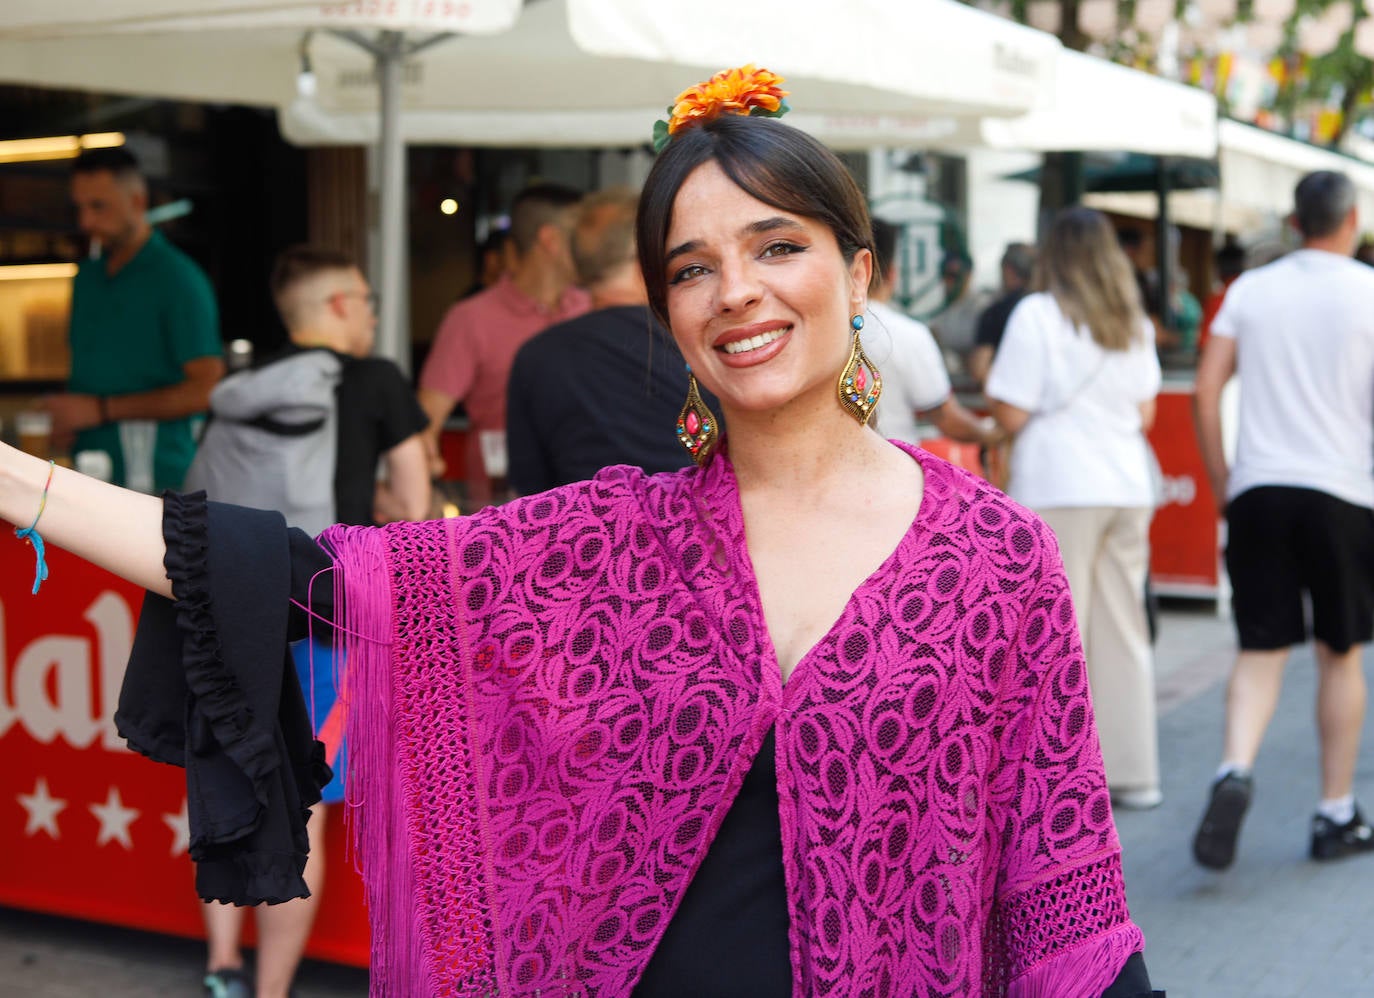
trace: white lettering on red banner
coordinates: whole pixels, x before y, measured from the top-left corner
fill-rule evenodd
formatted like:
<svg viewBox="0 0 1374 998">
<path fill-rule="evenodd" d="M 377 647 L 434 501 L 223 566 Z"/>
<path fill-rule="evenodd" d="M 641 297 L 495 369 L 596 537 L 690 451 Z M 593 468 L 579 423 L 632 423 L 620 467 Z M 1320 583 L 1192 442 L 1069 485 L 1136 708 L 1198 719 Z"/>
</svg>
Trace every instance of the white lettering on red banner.
<svg viewBox="0 0 1374 998">
<path fill-rule="evenodd" d="M 96 641 L 79 635 L 50 634 L 36 639 L 18 651 L 11 663 L 7 652 L 4 607 L 0 604 L 0 663 L 5 663 L 9 681 L 0 687 L 0 738 L 16 723 L 35 740 L 47 744 L 59 738 L 78 749 L 88 747 L 99 735 L 102 747 L 113 752 L 127 749 L 114 728 L 113 716 L 126 664 L 132 647 L 134 618 L 127 602 L 113 592 L 104 592 L 91 603 L 82 617 L 95 629 Z M 98 665 L 98 691 L 93 684 L 94 665 Z"/>
</svg>

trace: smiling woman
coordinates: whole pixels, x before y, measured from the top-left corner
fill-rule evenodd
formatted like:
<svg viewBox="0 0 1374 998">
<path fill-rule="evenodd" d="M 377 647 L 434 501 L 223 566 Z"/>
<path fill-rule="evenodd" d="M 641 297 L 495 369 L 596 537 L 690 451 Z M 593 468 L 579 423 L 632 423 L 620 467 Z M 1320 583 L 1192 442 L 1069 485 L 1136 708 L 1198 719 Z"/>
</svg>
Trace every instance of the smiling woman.
<svg viewBox="0 0 1374 998">
<path fill-rule="evenodd" d="M 698 468 L 650 477 L 628 467 L 452 521 L 327 530 L 315 543 L 246 511 L 179 496 L 166 501 L 169 587 L 182 601 L 146 615 L 126 688 L 131 701 L 184 652 L 190 675 L 264 684 L 263 641 L 304 628 L 291 602 L 337 622 L 348 660 L 350 788 L 374 934 L 374 994 L 674 996 L 983 995 L 1134 998 L 1151 990 L 1122 887 L 1121 863 L 1068 588 L 1052 536 L 1040 521 L 981 481 L 919 450 L 886 442 L 847 401 L 875 396 L 878 378 L 856 344 L 871 269 L 870 221 L 855 184 L 828 150 L 739 97 L 747 72 L 700 91 L 733 95 L 671 133 L 642 194 L 638 244 L 650 298 L 702 382 L 717 392 L 730 434 L 697 448 Z M 147 579 L 149 549 L 162 556 L 154 513 L 67 472 L 56 477 L 42 525 L 56 541 Z M 233 771 L 249 736 L 296 745 L 298 717 L 234 729 L 234 703 L 192 697 L 226 750 L 209 758 Z M 4 449 L 0 454 L 0 516 L 31 519 L 47 468 Z M 286 820 L 257 835 L 212 843 L 246 872 L 293 853 Z M 304 773 L 282 766 L 262 778 L 290 804 L 316 793 Z M 289 868 L 243 879 L 235 901 L 292 886 Z M 692 392 L 679 422 L 690 446 L 716 420 Z M 141 523 L 140 541 L 111 550 L 106 506 Z M 302 581 L 333 569 L 332 594 Z M 193 819 L 193 852 L 215 825 Z"/>
<path fill-rule="evenodd" d="M 677 194 L 675 217 L 668 233 L 667 324 L 697 376 L 720 397 L 728 422 L 791 405 L 811 406 L 834 389 L 834 377 L 844 364 L 849 318 L 861 312 L 871 259 L 870 251 L 854 249 L 846 262 L 829 227 L 811 218 L 783 213 L 743 191 L 712 160 L 691 173 Z"/>
</svg>

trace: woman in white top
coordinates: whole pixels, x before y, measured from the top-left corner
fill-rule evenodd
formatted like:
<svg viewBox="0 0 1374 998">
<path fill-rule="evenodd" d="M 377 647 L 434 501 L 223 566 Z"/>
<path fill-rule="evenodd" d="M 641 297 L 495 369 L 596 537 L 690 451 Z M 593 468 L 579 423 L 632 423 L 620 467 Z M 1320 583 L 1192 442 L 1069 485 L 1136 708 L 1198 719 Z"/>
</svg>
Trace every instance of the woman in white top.
<svg viewBox="0 0 1374 998">
<path fill-rule="evenodd" d="M 1152 326 L 1143 311 L 1137 283 L 1107 219 L 1095 210 L 1074 206 L 1057 215 L 1039 256 L 1038 292 L 1025 298 L 1012 313 L 985 386 L 995 418 L 1014 438 L 1008 494 L 1041 515 L 1059 539 L 1082 636 L 1107 775 L 1114 802 L 1124 807 L 1152 807 L 1161 802 L 1152 662 L 1143 598 L 1148 561 L 1148 530 L 1154 503 L 1151 457 L 1144 434 L 1153 421 L 1160 376 Z"/>
</svg>

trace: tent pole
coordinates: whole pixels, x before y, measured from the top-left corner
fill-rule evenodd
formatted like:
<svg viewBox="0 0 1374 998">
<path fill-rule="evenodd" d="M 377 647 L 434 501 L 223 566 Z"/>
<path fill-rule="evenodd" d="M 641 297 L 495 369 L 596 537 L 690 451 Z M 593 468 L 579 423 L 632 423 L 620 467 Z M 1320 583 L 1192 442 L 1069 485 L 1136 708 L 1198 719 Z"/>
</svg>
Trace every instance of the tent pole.
<svg viewBox="0 0 1374 998">
<path fill-rule="evenodd" d="M 356 45 L 373 56 L 378 81 L 380 114 L 377 159 L 379 196 L 375 220 L 378 239 L 373 284 L 380 297 L 376 354 L 394 361 L 405 372 L 409 374 L 412 360 L 409 327 L 406 146 L 401 127 L 401 75 L 405 59 L 453 36 L 449 33 L 439 33 L 422 40 L 409 41 L 401 31 L 384 31 L 374 40 L 356 31 L 332 30 L 330 34 Z"/>
<path fill-rule="evenodd" d="M 400 128 L 402 63 L 405 55 L 404 37 L 400 32 L 386 31 L 381 34 L 375 55 L 380 99 L 380 125 L 378 155 L 379 178 L 378 229 L 379 235 L 378 260 L 379 324 L 376 353 L 394 361 L 408 374 L 410 369 L 410 338 L 406 323 L 408 291 L 406 287 L 407 260 L 406 149 Z"/>
</svg>

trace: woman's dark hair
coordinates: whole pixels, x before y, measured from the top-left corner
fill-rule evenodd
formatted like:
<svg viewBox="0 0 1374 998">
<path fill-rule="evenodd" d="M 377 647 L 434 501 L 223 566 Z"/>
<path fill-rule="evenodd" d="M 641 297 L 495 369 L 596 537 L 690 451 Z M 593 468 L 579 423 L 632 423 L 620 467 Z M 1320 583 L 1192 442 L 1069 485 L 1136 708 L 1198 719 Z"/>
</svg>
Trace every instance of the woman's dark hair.
<svg viewBox="0 0 1374 998">
<path fill-rule="evenodd" d="M 865 200 L 849 171 L 832 152 L 807 133 L 767 117 L 724 116 L 695 126 L 674 138 L 657 158 L 642 190 L 636 227 L 638 254 L 652 312 L 666 325 L 668 279 L 665 252 L 676 195 L 688 176 L 705 162 L 714 161 L 731 181 L 756 200 L 792 214 L 820 221 L 831 230 L 847 263 L 862 249 L 873 250 L 872 228 Z"/>
</svg>

